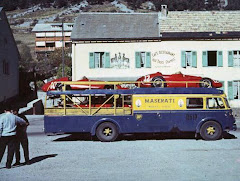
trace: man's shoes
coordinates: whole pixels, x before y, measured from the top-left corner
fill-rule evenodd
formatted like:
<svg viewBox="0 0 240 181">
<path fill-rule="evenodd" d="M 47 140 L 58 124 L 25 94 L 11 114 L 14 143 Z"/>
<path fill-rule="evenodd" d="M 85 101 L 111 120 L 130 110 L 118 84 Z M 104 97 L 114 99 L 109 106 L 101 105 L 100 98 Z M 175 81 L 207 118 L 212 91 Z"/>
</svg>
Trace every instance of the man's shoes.
<svg viewBox="0 0 240 181">
<path fill-rule="evenodd" d="M 30 165 L 30 161 L 26 161 L 25 163 L 24 161 L 24 165 Z"/>
<path fill-rule="evenodd" d="M 15 162 L 17 163 L 13 164 L 13 166 L 17 166 L 20 165 L 20 162 Z"/>
<path fill-rule="evenodd" d="M 7 170 L 8 169 L 11 169 L 11 165 L 6 165 Z"/>
</svg>

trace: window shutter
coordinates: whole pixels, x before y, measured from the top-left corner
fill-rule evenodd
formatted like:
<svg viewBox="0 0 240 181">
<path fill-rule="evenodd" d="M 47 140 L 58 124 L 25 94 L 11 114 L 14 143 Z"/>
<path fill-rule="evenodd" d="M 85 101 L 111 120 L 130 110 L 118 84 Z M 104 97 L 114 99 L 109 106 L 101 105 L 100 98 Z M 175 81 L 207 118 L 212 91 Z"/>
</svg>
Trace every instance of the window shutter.
<svg viewBox="0 0 240 181">
<path fill-rule="evenodd" d="M 222 51 L 218 51 L 217 54 L 217 66 L 219 67 L 223 67 L 223 56 Z"/>
<path fill-rule="evenodd" d="M 89 67 L 90 69 L 95 68 L 94 54 L 95 53 L 91 52 L 89 54 Z"/>
<path fill-rule="evenodd" d="M 229 100 L 233 100 L 234 99 L 233 92 L 233 82 L 232 81 L 228 81 L 228 96 Z"/>
<path fill-rule="evenodd" d="M 197 52 L 196 51 L 192 51 L 192 67 L 197 68 Z"/>
<path fill-rule="evenodd" d="M 140 52 L 135 52 L 135 62 L 136 68 L 141 68 L 141 63 L 140 56 Z"/>
<path fill-rule="evenodd" d="M 229 67 L 233 67 L 233 51 L 228 51 L 228 65 Z"/>
<path fill-rule="evenodd" d="M 109 52 L 105 52 L 105 68 L 110 68 L 110 53 Z"/>
<path fill-rule="evenodd" d="M 146 52 L 146 68 L 151 68 L 151 52 Z"/>
<path fill-rule="evenodd" d="M 184 68 L 186 68 L 186 58 L 185 51 L 181 51 L 181 66 Z"/>
<path fill-rule="evenodd" d="M 202 54 L 202 65 L 203 67 L 207 67 L 208 65 L 207 51 L 203 51 Z"/>
</svg>

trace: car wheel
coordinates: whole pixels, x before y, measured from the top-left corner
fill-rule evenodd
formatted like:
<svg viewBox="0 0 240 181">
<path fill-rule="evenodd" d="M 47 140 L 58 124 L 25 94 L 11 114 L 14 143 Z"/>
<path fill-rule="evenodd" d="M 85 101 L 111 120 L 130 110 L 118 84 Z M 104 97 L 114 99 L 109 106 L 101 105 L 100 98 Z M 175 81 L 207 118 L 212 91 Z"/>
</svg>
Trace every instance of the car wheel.
<svg viewBox="0 0 240 181">
<path fill-rule="evenodd" d="M 114 85 L 106 85 L 105 84 L 104 89 L 110 89 L 110 90 L 114 89 Z"/>
<path fill-rule="evenodd" d="M 208 78 L 204 78 L 200 80 L 200 87 L 212 88 L 212 81 Z"/>
<path fill-rule="evenodd" d="M 165 82 L 164 84 L 165 80 L 163 77 L 158 76 L 153 78 L 152 79 L 152 83 L 153 81 L 152 86 L 153 87 L 166 87 L 167 85 Z"/>
<path fill-rule="evenodd" d="M 201 137 L 205 140 L 218 140 L 222 135 L 222 129 L 219 123 L 218 123 L 214 121 L 209 121 L 205 122 L 201 127 L 200 132 Z"/>
<path fill-rule="evenodd" d="M 61 91 L 62 91 L 63 84 L 59 83 L 57 83 L 55 87 L 56 90 Z"/>
<path fill-rule="evenodd" d="M 118 136 L 119 135 L 118 130 L 115 124 L 109 122 L 105 122 L 101 124 L 100 124 L 97 129 L 96 131 L 96 135 L 99 140 L 103 142 L 110 142 L 115 141 Z"/>
</svg>

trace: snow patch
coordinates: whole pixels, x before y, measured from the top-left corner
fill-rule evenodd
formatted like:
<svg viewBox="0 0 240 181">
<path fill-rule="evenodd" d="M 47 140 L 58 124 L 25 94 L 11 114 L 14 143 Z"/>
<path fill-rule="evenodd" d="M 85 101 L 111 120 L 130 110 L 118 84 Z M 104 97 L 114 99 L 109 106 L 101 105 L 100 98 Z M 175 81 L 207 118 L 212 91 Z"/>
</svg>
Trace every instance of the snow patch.
<svg viewBox="0 0 240 181">
<path fill-rule="evenodd" d="M 154 4 L 150 1 L 148 1 L 147 4 L 147 6 L 149 10 L 154 9 L 155 11 L 156 8 Z"/>
<path fill-rule="evenodd" d="M 10 14 L 10 18 L 18 18 L 22 16 L 24 16 L 33 12 L 37 11 L 41 9 L 41 10 L 43 9 L 39 6 L 41 5 L 37 5 L 29 8 L 25 11 L 24 12 L 13 15 L 11 16 Z"/>
<path fill-rule="evenodd" d="M 119 0 L 114 0 L 116 1 L 111 2 L 111 4 L 118 8 L 123 12 L 130 13 L 134 13 L 134 10 L 127 8 L 127 6 L 126 6 L 118 1 Z"/>
</svg>

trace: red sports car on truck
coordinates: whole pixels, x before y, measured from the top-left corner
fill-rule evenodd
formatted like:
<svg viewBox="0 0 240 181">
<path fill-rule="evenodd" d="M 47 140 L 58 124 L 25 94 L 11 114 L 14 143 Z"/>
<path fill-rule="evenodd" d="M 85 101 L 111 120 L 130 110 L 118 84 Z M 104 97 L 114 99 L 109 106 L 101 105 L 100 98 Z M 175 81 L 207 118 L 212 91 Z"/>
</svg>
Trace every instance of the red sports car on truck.
<svg viewBox="0 0 240 181">
<path fill-rule="evenodd" d="M 180 72 L 174 74 L 168 75 L 164 75 L 159 72 L 155 72 L 157 73 L 150 74 L 143 76 L 138 79 L 137 80 L 136 86 L 145 87 L 205 87 L 210 88 L 212 87 L 217 88 L 222 87 L 222 83 L 219 82 L 215 80 L 213 80 L 209 78 L 204 78 L 197 76 L 195 76 L 185 75 Z M 84 82 L 88 82 L 87 84 L 72 84 L 68 86 L 67 85 L 67 89 L 77 90 L 81 90 L 88 89 L 91 87 L 91 89 L 100 89 L 113 88 L 113 84 L 112 86 L 105 84 L 91 84 L 90 86 L 89 82 L 93 81 L 99 82 L 103 82 L 105 81 L 101 81 L 91 80 L 85 77 L 82 79 L 77 81 Z M 46 92 L 46 91 L 51 90 L 61 89 L 61 82 L 67 81 L 71 81 L 68 77 L 65 77 L 57 79 L 51 81 L 47 83 L 42 86 L 42 90 Z M 116 85 L 118 89 L 126 89 L 126 88 L 120 85 Z"/>
<path fill-rule="evenodd" d="M 180 72 L 174 73 L 176 74 L 166 75 L 161 74 L 163 73 L 157 72 L 156 73 L 150 74 L 141 77 L 136 81 L 140 81 L 140 87 L 202 87 L 213 88 L 211 87 L 217 88 L 222 87 L 222 83 L 219 82 L 215 80 L 213 80 L 209 78 L 204 77 L 204 78 L 197 76 L 195 76 L 185 75 Z"/>
<path fill-rule="evenodd" d="M 61 89 L 62 84 L 60 82 L 72 81 L 67 77 L 62 77 L 62 78 L 51 80 L 53 81 L 47 82 L 47 83 L 43 85 L 41 89 L 45 92 L 47 91 Z M 72 84 L 68 86 L 67 85 L 67 89 L 76 90 L 80 90 L 89 89 L 91 86 L 91 89 L 102 89 L 106 88 L 106 85 L 102 84 L 91 84 L 93 85 L 88 84 L 84 85 L 86 84 Z M 89 79 L 85 77 L 82 79 L 77 81 L 84 82 L 89 82 L 94 80 L 89 80 Z"/>
</svg>

